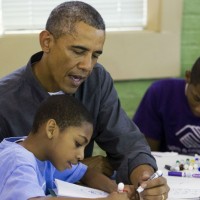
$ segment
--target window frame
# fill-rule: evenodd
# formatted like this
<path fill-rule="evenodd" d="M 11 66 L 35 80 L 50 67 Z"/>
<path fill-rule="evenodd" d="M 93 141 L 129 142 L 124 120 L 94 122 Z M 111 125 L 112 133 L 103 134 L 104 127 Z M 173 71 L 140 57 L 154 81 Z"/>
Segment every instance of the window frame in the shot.
<path fill-rule="evenodd" d="M 64 1 L 58 0 L 54 2 L 53 1 L 48 3 L 48 0 L 42 2 L 39 0 L 21 0 L 17 2 L 14 0 L 0 0 L 0 9 L 2 5 L 3 10 L 2 15 L 3 25 L 5 25 L 3 28 L 4 34 L 17 33 L 24 33 L 22 32 L 29 33 L 39 31 L 45 27 L 46 19 L 48 18 L 49 14 L 54 7 Z M 146 25 L 147 17 L 145 12 L 146 10 L 147 0 L 112 0 L 107 2 L 106 4 L 102 2 L 100 3 L 95 0 L 84 0 L 84 2 L 88 3 L 96 8 L 104 18 L 107 28 L 111 30 L 121 30 L 125 29 L 127 30 L 132 29 L 137 29 L 142 30 Z M 140 11 L 145 11 L 143 12 L 137 12 Z M 111 8 L 111 10 L 108 9 Z"/>

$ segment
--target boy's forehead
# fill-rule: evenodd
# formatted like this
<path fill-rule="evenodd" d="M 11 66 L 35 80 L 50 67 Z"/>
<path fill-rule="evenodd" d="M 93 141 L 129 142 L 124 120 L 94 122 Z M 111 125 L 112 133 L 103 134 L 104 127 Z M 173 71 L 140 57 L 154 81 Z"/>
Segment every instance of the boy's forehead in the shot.
<path fill-rule="evenodd" d="M 65 131 L 66 133 L 70 132 L 73 136 L 78 137 L 85 140 L 86 142 L 90 142 L 89 141 L 91 138 L 93 131 L 93 125 L 91 123 L 87 122 L 83 122 L 80 126 L 74 126 L 68 127 Z"/>

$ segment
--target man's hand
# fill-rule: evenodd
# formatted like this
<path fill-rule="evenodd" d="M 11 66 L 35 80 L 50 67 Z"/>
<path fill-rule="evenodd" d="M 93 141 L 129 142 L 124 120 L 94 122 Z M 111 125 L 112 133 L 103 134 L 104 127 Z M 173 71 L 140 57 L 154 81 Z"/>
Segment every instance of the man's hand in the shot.
<path fill-rule="evenodd" d="M 90 157 L 83 160 L 82 163 L 83 163 L 89 167 L 87 168 L 92 168 L 94 170 L 104 174 L 105 175 L 109 177 L 113 176 L 114 170 L 110 164 L 107 158 L 103 156 L 99 156 L 101 155 L 98 156 Z"/>
<path fill-rule="evenodd" d="M 130 179 L 132 183 L 135 187 L 135 189 L 141 185 L 144 189 L 144 191 L 140 193 L 140 196 L 145 200 L 145 199 L 152 200 L 160 199 L 161 200 L 167 199 L 169 190 L 170 190 L 166 180 L 163 176 L 159 177 L 152 180 L 148 180 L 150 176 L 154 173 L 154 171 L 152 167 L 148 165 L 140 165 L 133 170 L 131 174 Z"/>

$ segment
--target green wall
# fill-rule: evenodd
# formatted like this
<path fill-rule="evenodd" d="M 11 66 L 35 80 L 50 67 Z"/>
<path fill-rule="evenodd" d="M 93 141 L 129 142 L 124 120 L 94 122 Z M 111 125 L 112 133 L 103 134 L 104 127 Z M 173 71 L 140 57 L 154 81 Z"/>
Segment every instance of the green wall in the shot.
<path fill-rule="evenodd" d="M 200 0 L 184 0 L 183 7 L 182 29 L 181 38 L 181 70 L 181 74 L 183 77 L 186 69 L 190 69 L 195 61 L 200 55 Z"/>

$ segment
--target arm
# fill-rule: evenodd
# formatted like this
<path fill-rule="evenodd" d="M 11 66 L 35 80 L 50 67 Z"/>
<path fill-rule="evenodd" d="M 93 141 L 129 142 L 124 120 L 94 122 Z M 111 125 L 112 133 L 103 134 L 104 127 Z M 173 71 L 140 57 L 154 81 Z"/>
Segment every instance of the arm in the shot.
<path fill-rule="evenodd" d="M 90 200 L 92 199 L 84 198 L 75 198 L 61 197 L 57 197 L 45 196 L 43 189 L 44 182 L 38 183 L 38 180 L 37 173 L 35 173 L 34 169 L 28 165 L 29 166 L 26 166 L 18 167 L 7 180 L 2 193 L 1 191 L 2 198 L 4 197 L 8 197 L 8 199 L 14 196 L 15 198 L 15 196 L 19 199 L 40 200 L 50 200 L 58 199 L 79 200 Z M 116 192 L 113 192 L 105 198 L 98 198 L 98 200 L 129 200 L 127 195 L 126 193 L 120 194 Z M 107 177 L 106 178 L 105 180 L 100 178 L 100 181 L 103 181 L 102 184 L 104 183 L 112 190 L 113 185 L 116 189 L 116 184 L 111 183 Z M 90 176 L 95 174 L 89 174 L 89 177 L 87 174 L 86 177 L 93 179 L 94 178 Z M 17 187 L 13 187 L 13 185 L 17 185 Z M 12 188 L 12 191 L 9 189 Z"/>
<path fill-rule="evenodd" d="M 104 82 L 102 88 L 103 94 L 101 99 L 102 103 L 99 115 L 99 128 L 98 132 L 102 133 L 95 139 L 99 145 L 105 150 L 112 165 L 114 167 L 117 169 L 117 181 L 119 182 L 132 183 L 136 188 L 146 180 L 157 170 L 157 166 L 154 158 L 151 154 L 150 148 L 148 146 L 143 134 L 140 131 L 129 119 L 126 114 L 121 107 L 118 97 L 112 82 L 111 78 L 107 77 Z M 148 194 L 146 189 L 141 193 L 147 195 L 152 200 L 165 193 L 166 198 L 169 190 L 169 188 L 165 178 L 161 177 L 148 183 L 148 189 L 149 187 Z M 153 198 L 150 195 L 155 192 Z"/>
<path fill-rule="evenodd" d="M 128 195 L 128 193 L 124 193 L 122 194 L 117 192 L 117 184 L 113 181 L 107 177 L 90 169 L 89 168 L 81 180 L 81 182 L 90 187 L 102 190 L 107 192 L 110 193 L 107 198 L 99 198 L 96 200 L 129 200 Z M 77 198 L 59 197 L 34 197 L 36 198 L 31 198 L 28 200 L 55 200 L 60 199 L 77 200 L 90 200 L 92 199 L 84 198 Z M 127 190 L 127 185 L 126 188 Z M 130 191 L 129 192 L 130 194 Z"/>
<path fill-rule="evenodd" d="M 126 193 L 120 193 L 115 192 L 111 193 L 108 197 L 104 198 L 96 198 L 96 200 L 130 200 L 127 195 Z M 60 197 L 34 197 L 36 198 L 31 198 L 28 200 L 61 200 L 65 199 L 72 200 L 91 200 L 91 198 L 76 198 Z"/>
<path fill-rule="evenodd" d="M 116 191 L 117 191 L 117 185 L 115 181 L 113 181 L 104 175 L 93 170 L 89 168 L 84 176 L 81 180 L 84 184 L 90 187 L 98 189 L 105 191 L 109 193 Z"/>
<path fill-rule="evenodd" d="M 159 151 L 160 149 L 161 142 L 158 140 L 153 139 L 149 137 L 145 136 L 148 143 L 151 149 L 151 151 Z"/>
<path fill-rule="evenodd" d="M 88 169 L 85 175 L 82 179 L 81 181 L 86 185 L 90 187 L 102 190 L 108 192 L 108 193 L 117 192 L 118 187 L 115 181 L 113 180 L 112 180 L 106 176 L 91 169 Z M 133 197 L 135 195 L 135 191 L 133 186 L 131 185 L 125 185 L 124 189 L 125 189 L 128 195 L 128 197 Z"/>
<path fill-rule="evenodd" d="M 90 168 L 102 173 L 107 176 L 110 177 L 113 175 L 114 171 L 113 167 L 112 166 L 109 162 L 108 158 L 100 155 L 96 155 L 98 156 L 94 156 L 84 159 L 82 162 Z"/>
<path fill-rule="evenodd" d="M 162 142 L 164 143 L 164 133 L 162 112 L 163 108 L 161 99 L 162 93 L 161 94 L 162 87 L 160 87 L 160 85 L 155 82 L 148 89 L 142 99 L 137 109 L 133 118 L 133 120 L 145 136 L 149 145 L 150 145 L 152 151 L 159 151 L 161 150 L 160 146 Z"/>
<path fill-rule="evenodd" d="M 73 165 L 73 168 L 69 170 L 68 168 L 67 170 L 60 172 L 56 172 L 54 176 L 54 178 L 58 178 L 58 179 L 73 183 L 80 181 L 85 185 L 92 188 L 99 189 L 105 191 L 109 193 L 116 192 L 117 190 L 117 186 L 116 182 L 112 180 L 106 176 L 96 171 L 92 168 L 88 168 L 80 162 L 78 165 Z M 133 186 L 127 185 L 125 185 L 125 188 L 127 191 L 128 196 L 133 196 L 134 189 Z"/>
<path fill-rule="evenodd" d="M 109 160 L 112 166 L 117 172 L 117 181 L 120 182 L 122 181 L 126 184 L 130 183 L 129 175 L 131 170 L 139 165 L 146 164 L 151 165 L 155 169 L 157 168 L 155 160 L 151 154 L 150 149 L 143 135 L 134 123 L 129 118 L 121 107 L 119 99 L 116 91 L 113 84 L 113 81 L 109 74 L 104 70 L 101 75 L 101 81 L 100 100 L 99 111 L 97 125 L 94 131 L 98 133 L 96 139 L 97 144 L 107 153 L 107 157 Z"/>

